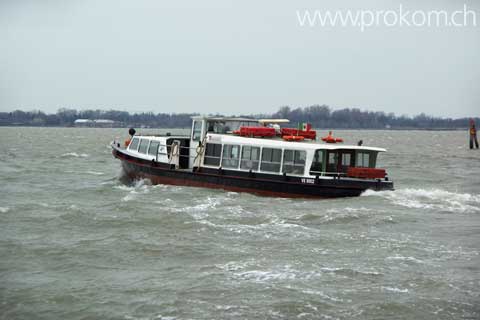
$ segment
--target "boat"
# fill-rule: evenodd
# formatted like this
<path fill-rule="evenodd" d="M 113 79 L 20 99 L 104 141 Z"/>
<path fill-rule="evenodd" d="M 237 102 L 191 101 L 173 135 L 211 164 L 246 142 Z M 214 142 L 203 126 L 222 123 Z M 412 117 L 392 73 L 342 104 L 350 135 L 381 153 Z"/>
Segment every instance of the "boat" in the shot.
<path fill-rule="evenodd" d="M 279 124 L 286 125 L 288 119 L 260 119 L 195 116 L 192 120 L 190 135 L 141 135 L 130 129 L 131 138 L 124 143 L 115 140 L 111 143 L 113 156 L 120 160 L 124 173 L 131 179 L 148 179 L 154 184 L 161 184 L 222 189 L 229 191 L 254 193 L 259 195 L 295 198 L 329 198 L 358 196 L 366 190 L 393 190 L 393 183 L 389 178 L 385 169 L 376 167 L 378 155 L 386 150 L 382 148 L 363 146 L 325 143 L 312 138 L 312 133 L 302 137 L 301 131 L 311 131 L 310 127 L 295 133 L 286 129 L 289 135 L 303 138 L 285 139 Z"/>

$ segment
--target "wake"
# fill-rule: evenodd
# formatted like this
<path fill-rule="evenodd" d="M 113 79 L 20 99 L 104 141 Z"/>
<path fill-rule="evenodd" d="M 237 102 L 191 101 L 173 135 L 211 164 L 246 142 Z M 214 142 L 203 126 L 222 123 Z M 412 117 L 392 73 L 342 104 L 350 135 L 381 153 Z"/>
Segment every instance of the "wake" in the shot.
<path fill-rule="evenodd" d="M 373 197 L 380 197 L 391 201 L 393 204 L 409 208 L 429 210 L 454 213 L 476 213 L 480 212 L 480 195 L 452 192 L 440 189 L 425 189 L 408 188 L 392 191 L 381 191 L 377 192 L 370 190 L 368 190 L 362 194 L 362 196 Z"/>

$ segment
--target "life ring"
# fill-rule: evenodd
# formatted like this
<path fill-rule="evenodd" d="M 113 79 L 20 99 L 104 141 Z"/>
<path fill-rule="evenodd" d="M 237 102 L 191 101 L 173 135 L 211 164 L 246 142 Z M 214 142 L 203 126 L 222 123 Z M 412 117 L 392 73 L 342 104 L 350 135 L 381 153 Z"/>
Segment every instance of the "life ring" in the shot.
<path fill-rule="evenodd" d="M 302 136 L 284 135 L 286 136 L 282 136 L 283 139 L 287 141 L 303 141 L 305 138 Z"/>
<path fill-rule="evenodd" d="M 321 140 L 327 143 L 339 143 L 343 142 L 343 139 L 339 138 L 328 137 L 324 137 L 322 138 L 321 139 Z"/>

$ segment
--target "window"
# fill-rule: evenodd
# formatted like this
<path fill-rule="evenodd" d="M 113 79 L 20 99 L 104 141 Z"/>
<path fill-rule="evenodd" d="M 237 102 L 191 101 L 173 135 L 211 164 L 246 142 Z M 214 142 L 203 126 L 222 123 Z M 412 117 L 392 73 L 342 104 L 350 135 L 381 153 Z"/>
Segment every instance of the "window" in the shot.
<path fill-rule="evenodd" d="M 314 156 L 310 170 L 310 174 L 315 175 L 319 175 L 322 171 L 323 173 L 323 163 L 324 151 L 322 150 L 316 150 Z"/>
<path fill-rule="evenodd" d="M 206 146 L 204 160 L 204 164 L 207 165 L 218 166 L 220 163 L 221 150 L 222 146 L 221 144 L 217 144 L 207 143 Z"/>
<path fill-rule="evenodd" d="M 241 169 L 256 171 L 258 170 L 259 163 L 260 149 L 259 147 L 243 146 L 242 151 L 241 163 L 240 165 Z"/>
<path fill-rule="evenodd" d="M 141 139 L 141 140 L 138 150 L 139 153 L 143 153 L 146 154 L 149 142 L 149 140 L 145 139 Z"/>
<path fill-rule="evenodd" d="M 192 139 L 195 141 L 199 141 L 201 137 L 202 123 L 201 121 L 194 121 L 193 130 Z"/>
<path fill-rule="evenodd" d="M 239 151 L 240 147 L 237 145 L 227 145 L 227 144 L 223 146 L 222 165 L 222 167 L 227 168 L 238 168 L 239 160 Z"/>
<path fill-rule="evenodd" d="M 139 139 L 137 138 L 133 138 L 133 139 L 129 146 L 129 150 L 133 150 L 136 151 L 138 149 Z"/>
<path fill-rule="evenodd" d="M 352 161 L 353 159 L 353 151 L 342 151 L 341 156 L 341 158 L 340 171 L 345 173 L 347 172 L 349 167 L 353 165 Z"/>
<path fill-rule="evenodd" d="M 366 152 L 359 152 L 357 153 L 356 162 L 356 167 L 369 167 L 370 159 L 370 154 Z"/>
<path fill-rule="evenodd" d="M 281 158 L 282 151 L 281 149 L 263 148 L 262 153 L 261 170 L 264 171 L 275 172 L 279 172 L 280 170 Z"/>
<path fill-rule="evenodd" d="M 158 141 L 151 141 L 148 151 L 148 154 L 154 156 L 156 156 L 158 151 L 158 149 L 160 142 Z"/>
<path fill-rule="evenodd" d="M 336 152 L 328 152 L 327 167 L 327 172 L 331 173 L 333 172 L 337 172 L 338 153 Z"/>
<path fill-rule="evenodd" d="M 306 153 L 305 151 L 293 150 L 284 150 L 283 165 L 283 172 L 292 174 L 303 175 L 304 173 L 305 161 L 306 157 Z"/>

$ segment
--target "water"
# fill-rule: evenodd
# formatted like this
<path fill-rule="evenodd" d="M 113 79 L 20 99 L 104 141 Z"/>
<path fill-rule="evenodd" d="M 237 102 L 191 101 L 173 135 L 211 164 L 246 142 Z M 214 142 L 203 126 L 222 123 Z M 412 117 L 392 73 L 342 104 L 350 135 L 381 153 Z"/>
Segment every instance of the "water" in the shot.
<path fill-rule="evenodd" d="M 467 150 L 467 133 L 461 132 L 339 131 L 334 133 L 352 143 L 362 138 L 365 144 L 386 147 L 390 152 L 381 155 L 380 165 L 387 168 L 396 188 L 394 192 L 368 192 L 357 198 L 326 200 L 277 199 L 215 190 L 159 185 L 154 187 L 144 180 L 128 185 L 121 184 L 120 162 L 112 158 L 108 144 L 115 137 L 126 137 L 127 129 L 19 128 L 0 128 L 0 319 L 386 319 L 480 319 L 480 150 Z"/>

